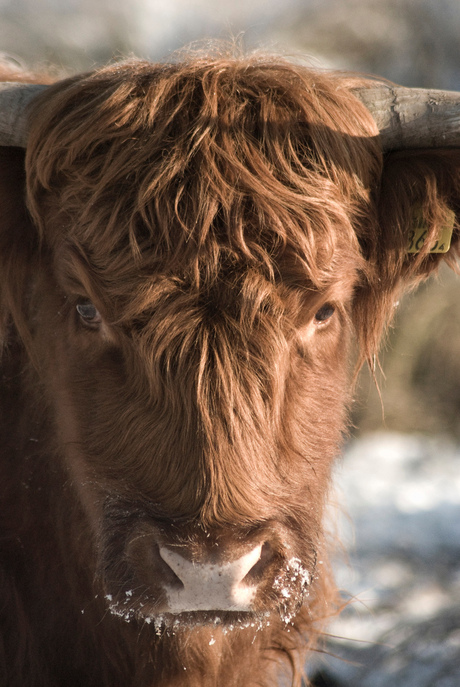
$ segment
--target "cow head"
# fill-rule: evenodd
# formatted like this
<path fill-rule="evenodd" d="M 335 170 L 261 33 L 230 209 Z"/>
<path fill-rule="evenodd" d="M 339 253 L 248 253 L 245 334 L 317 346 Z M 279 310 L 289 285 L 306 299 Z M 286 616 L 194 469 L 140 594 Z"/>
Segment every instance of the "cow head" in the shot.
<path fill-rule="evenodd" d="M 364 358 L 371 358 L 402 284 L 428 273 L 440 258 L 428 254 L 430 241 L 457 202 L 457 153 L 401 153 L 383 162 L 380 139 L 374 120 L 343 80 L 275 60 L 224 58 L 160 65 L 132 62 L 60 82 L 36 97 L 28 113 L 25 171 L 27 214 L 23 202 L 23 153 L 16 148 L 3 153 L 10 163 L 1 186 L 9 208 L 1 239 L 5 312 L 9 312 L 39 375 L 57 437 L 58 450 L 90 526 L 97 556 L 96 568 L 112 611 L 126 619 L 166 617 L 186 621 L 267 619 L 273 611 L 290 621 L 308 594 L 318 594 L 323 547 L 322 518 L 332 461 L 339 451 L 350 394 L 350 340 L 354 329 Z M 416 258 L 404 252 L 415 206 L 423 208 L 429 241 Z"/>

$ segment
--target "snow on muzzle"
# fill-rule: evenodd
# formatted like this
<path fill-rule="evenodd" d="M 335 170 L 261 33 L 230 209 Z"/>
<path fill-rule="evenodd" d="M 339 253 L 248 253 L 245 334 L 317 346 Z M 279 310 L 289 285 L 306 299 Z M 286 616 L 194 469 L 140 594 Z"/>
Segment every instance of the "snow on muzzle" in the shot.
<path fill-rule="evenodd" d="M 257 585 L 247 576 L 261 560 L 262 544 L 258 544 L 251 550 L 235 560 L 217 563 L 199 562 L 191 561 L 185 558 L 178 553 L 166 547 L 160 547 L 159 552 L 160 556 L 173 572 L 177 579 L 177 584 L 165 586 L 169 613 L 176 614 L 193 611 L 251 611 L 254 598 L 257 591 Z"/>
<path fill-rule="evenodd" d="M 108 520 L 105 530 L 107 534 L 101 541 L 99 566 L 98 571 L 111 612 L 127 621 L 138 619 L 150 622 L 157 618 L 170 615 L 180 622 L 208 622 L 210 613 L 226 622 L 233 623 L 236 616 L 258 616 L 277 613 L 284 619 L 292 619 L 308 594 L 315 571 L 315 548 L 300 545 L 288 529 L 276 523 L 246 532 L 204 532 L 199 528 L 183 528 L 178 535 L 175 529 L 153 523 L 146 519 L 136 518 L 133 527 L 119 527 L 126 522 L 121 518 L 115 522 Z"/>

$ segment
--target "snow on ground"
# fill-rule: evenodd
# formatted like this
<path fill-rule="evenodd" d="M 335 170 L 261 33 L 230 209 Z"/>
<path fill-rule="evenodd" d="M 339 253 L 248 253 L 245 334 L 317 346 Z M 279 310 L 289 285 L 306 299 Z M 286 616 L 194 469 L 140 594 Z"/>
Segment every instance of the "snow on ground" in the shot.
<path fill-rule="evenodd" d="M 339 519 L 339 534 L 347 552 L 349 564 L 337 560 L 335 567 L 339 586 L 350 594 L 354 600 L 329 629 L 333 637 L 328 648 L 331 653 L 346 659 L 329 658 L 317 662 L 321 675 L 315 684 L 338 687 L 457 687 L 460 683 L 460 448 L 445 439 L 390 433 L 378 433 L 366 436 L 350 444 L 336 474 L 338 500 L 344 510 Z"/>

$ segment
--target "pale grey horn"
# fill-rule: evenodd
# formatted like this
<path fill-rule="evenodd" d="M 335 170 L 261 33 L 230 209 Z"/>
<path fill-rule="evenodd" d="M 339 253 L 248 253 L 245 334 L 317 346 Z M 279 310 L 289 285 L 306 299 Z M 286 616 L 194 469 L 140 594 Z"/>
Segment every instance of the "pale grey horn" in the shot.
<path fill-rule="evenodd" d="M 413 148 L 427 148 L 460 147 L 460 93 L 447 91 L 394 87 L 384 84 L 372 87 L 355 89 L 354 93 L 368 109 L 372 115 L 380 132 L 384 151 Z M 40 93 L 48 87 L 44 85 L 3 82 L 0 86 L 0 145 L 25 147 L 27 142 L 27 105 Z"/>
<path fill-rule="evenodd" d="M 410 88 L 394 87 L 384 84 L 380 84 L 367 88 L 354 89 L 354 93 L 368 109 L 372 115 L 380 132 L 384 151 L 388 152 L 392 150 L 426 148 L 460 147 L 460 93 L 456 92 Z"/>
<path fill-rule="evenodd" d="M 11 146 L 26 147 L 28 134 L 27 128 L 27 107 L 32 100 L 47 87 L 43 85 L 8 82 L 2 82 L 0 85 L 0 146 Z"/>

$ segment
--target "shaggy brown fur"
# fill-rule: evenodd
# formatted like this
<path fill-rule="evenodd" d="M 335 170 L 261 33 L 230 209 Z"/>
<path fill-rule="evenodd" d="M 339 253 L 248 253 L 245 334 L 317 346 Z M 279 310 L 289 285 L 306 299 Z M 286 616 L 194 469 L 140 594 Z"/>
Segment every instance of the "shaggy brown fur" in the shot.
<path fill-rule="evenodd" d="M 4 351 L 1 396 L 0 683 L 8 686 L 241 687 L 276 685 L 280 663 L 291 665 L 292 685 L 300 685 L 306 651 L 313 646 L 324 621 L 336 608 L 326 559 L 322 521 L 332 461 L 339 451 L 349 397 L 349 343 L 354 329 L 364 361 L 373 357 L 400 290 L 435 269 L 439 256 L 405 254 L 414 206 L 421 205 L 434 237 L 449 207 L 459 210 L 460 152 L 398 153 L 383 161 L 374 122 L 349 89 L 354 82 L 266 57 L 184 56 L 176 63 L 155 65 L 133 60 L 52 85 L 33 107 L 27 155 L 17 149 L 0 150 L 0 276 Z M 152 572 L 148 550 L 159 541 L 201 551 L 212 544 L 234 553 L 252 541 L 270 541 L 271 559 L 260 580 L 252 617 L 220 613 L 181 617 L 177 627 L 155 621 L 163 591 Z M 288 566 L 294 557 L 314 576 L 306 591 Z M 82 320 L 75 306 L 92 302 L 101 316 Z M 331 317 L 320 319 L 327 303 Z"/>

